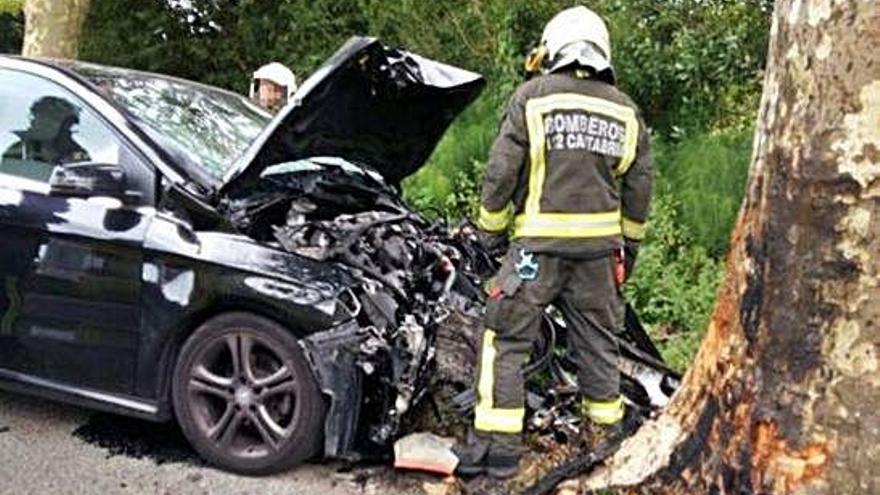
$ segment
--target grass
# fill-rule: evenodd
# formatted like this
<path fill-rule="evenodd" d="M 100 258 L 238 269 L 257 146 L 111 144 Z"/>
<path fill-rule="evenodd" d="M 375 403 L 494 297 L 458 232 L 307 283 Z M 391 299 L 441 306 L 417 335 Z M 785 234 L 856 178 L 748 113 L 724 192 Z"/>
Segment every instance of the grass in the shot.
<path fill-rule="evenodd" d="M 696 351 L 708 322 L 714 303 L 715 295 L 723 273 L 722 262 L 709 254 L 705 247 L 694 242 L 690 233 L 679 219 L 677 198 L 670 195 L 660 195 L 653 203 L 648 236 L 641 248 L 634 277 L 628 282 L 625 292 L 649 330 L 667 362 L 678 371 L 686 369 Z"/>
<path fill-rule="evenodd" d="M 678 205 L 679 220 L 689 231 L 695 244 L 702 246 L 714 257 L 723 257 L 727 250 L 729 234 L 735 220 L 744 192 L 751 150 L 752 134 L 750 130 L 726 132 L 693 136 L 676 144 L 658 143 L 656 157 L 658 195 L 675 197 Z"/>
<path fill-rule="evenodd" d="M 454 123 L 439 144 L 428 164 L 404 183 L 404 190 L 407 200 L 416 207 L 434 216 L 442 216 L 453 219 L 474 215 L 485 161 L 497 130 L 501 105 L 500 98 L 491 94 L 482 96 Z"/>

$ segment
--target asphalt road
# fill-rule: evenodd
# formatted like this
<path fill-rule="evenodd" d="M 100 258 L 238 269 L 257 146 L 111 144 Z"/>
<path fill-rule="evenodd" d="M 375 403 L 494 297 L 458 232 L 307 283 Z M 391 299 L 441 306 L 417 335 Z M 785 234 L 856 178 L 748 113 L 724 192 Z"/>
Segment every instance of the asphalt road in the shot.
<path fill-rule="evenodd" d="M 325 495 L 350 494 L 423 493 L 421 487 L 425 480 L 419 476 L 398 475 L 383 467 L 349 469 L 338 463 L 307 465 L 283 474 L 264 478 L 243 477 L 223 472 L 203 465 L 174 427 L 129 419 L 24 396 L 0 392 L 0 495 L 51 494 L 138 494 L 181 495 L 194 494 Z"/>

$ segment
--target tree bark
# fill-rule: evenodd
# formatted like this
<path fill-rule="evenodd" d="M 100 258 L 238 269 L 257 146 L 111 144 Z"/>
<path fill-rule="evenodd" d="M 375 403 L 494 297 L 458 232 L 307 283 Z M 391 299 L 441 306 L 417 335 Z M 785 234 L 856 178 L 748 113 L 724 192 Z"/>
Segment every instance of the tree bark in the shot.
<path fill-rule="evenodd" d="M 588 478 L 566 483 L 567 488 L 627 487 L 623 492 L 677 494 L 880 494 L 880 331 L 880 236 L 880 16 L 880 0 L 778 0 L 747 193 L 732 238 L 726 274 L 706 337 L 683 386 L 666 411 L 628 440 L 606 466 Z"/>
<path fill-rule="evenodd" d="M 72 59 L 77 58 L 82 29 L 88 10 L 90 0 L 25 0 L 24 6 L 25 22 L 25 33 L 22 54 L 29 57 L 42 57 Z"/>

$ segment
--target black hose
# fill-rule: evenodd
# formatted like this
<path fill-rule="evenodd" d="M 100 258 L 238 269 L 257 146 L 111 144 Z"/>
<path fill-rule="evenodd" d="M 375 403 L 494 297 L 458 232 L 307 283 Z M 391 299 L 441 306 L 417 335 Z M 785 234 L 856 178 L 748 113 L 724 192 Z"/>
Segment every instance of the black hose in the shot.
<path fill-rule="evenodd" d="M 591 327 L 597 332 L 610 340 L 617 342 L 620 348 L 622 353 L 626 353 L 645 364 L 676 378 L 680 378 L 680 374 L 669 368 L 667 364 L 644 351 L 643 351 L 630 342 L 599 325 L 591 315 L 578 311 L 565 300 L 560 300 L 555 304 L 565 319 L 574 325 L 583 327 L 587 326 Z"/>
<path fill-rule="evenodd" d="M 550 362 L 553 356 L 554 350 L 556 346 L 556 331 L 555 326 L 551 318 L 545 313 L 543 316 L 548 328 L 548 339 L 549 343 L 546 347 L 546 352 L 539 358 L 527 366 L 523 368 L 523 375 L 527 378 L 535 373 L 545 369 Z"/>

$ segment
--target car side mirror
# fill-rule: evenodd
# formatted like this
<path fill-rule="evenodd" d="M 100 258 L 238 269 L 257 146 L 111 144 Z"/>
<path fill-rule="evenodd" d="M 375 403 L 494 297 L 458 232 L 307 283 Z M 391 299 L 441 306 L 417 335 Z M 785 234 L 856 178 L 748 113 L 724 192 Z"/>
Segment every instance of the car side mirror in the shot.
<path fill-rule="evenodd" d="M 50 195 L 59 196 L 88 198 L 93 197 L 107 197 L 119 199 L 126 204 L 134 202 L 139 195 L 126 190 L 125 174 L 118 165 L 101 163 L 86 162 L 72 164 L 58 165 L 53 171 L 49 181 Z"/>

